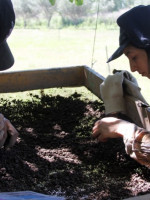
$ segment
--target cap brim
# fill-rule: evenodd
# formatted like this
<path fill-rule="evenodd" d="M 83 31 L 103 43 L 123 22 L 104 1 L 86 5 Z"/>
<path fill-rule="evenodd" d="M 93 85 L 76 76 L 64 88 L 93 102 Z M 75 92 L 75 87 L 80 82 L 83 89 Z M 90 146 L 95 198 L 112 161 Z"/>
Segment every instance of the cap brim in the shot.
<path fill-rule="evenodd" d="M 14 62 L 14 58 L 6 41 L 5 41 L 1 43 L 0 46 L 0 71 L 5 70 L 13 66 Z"/>
<path fill-rule="evenodd" d="M 127 40 L 127 42 L 121 45 L 114 53 L 108 60 L 107 63 L 121 56 L 122 55 L 125 48 L 125 46 L 126 48 L 129 43 Z"/>

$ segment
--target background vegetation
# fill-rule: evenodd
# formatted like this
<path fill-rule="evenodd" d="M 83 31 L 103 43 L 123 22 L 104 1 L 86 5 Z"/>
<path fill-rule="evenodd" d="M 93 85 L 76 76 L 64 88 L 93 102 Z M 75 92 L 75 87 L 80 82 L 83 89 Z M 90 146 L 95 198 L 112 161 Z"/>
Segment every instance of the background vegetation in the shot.
<path fill-rule="evenodd" d="M 74 26 L 79 28 L 91 28 L 95 27 L 94 19 L 95 19 L 97 11 L 99 5 L 99 14 L 98 25 L 104 25 L 102 24 L 109 25 L 115 23 L 116 17 L 122 12 L 134 6 L 141 4 L 149 4 L 150 0 L 145 1 L 143 0 L 135 0 L 137 1 L 131 0 L 84 0 L 83 6 L 75 6 L 75 4 L 70 2 L 73 0 L 57 0 L 54 6 L 50 4 L 49 0 L 31 0 L 33 1 L 28 0 L 24 1 L 25 0 L 12 0 L 15 10 L 17 18 L 16 21 L 16 27 L 33 28 L 41 27 L 56 28 L 62 28 L 70 26 Z M 82 3 L 83 0 L 77 0 Z"/>
<path fill-rule="evenodd" d="M 124 69 L 129 70 L 128 60 L 123 56 L 109 64 L 106 63 L 108 57 L 115 51 L 118 46 L 119 31 L 116 22 L 117 17 L 121 14 L 134 6 L 142 4 L 148 5 L 150 1 L 139 0 L 135 1 L 131 0 L 85 0 L 82 6 L 77 6 L 73 3 L 69 2 L 69 0 L 57 0 L 53 7 L 48 0 L 12 0 L 16 15 L 16 26 L 8 40 L 10 46 L 15 58 L 15 64 L 10 70 L 21 70 L 52 67 L 58 67 L 82 65 L 87 65 L 105 77 L 112 72 L 113 69 Z M 149 80 L 138 75 L 138 73 L 134 73 L 134 75 L 138 80 L 139 84 L 146 99 L 150 102 L 150 98 L 147 91 L 149 91 Z"/>

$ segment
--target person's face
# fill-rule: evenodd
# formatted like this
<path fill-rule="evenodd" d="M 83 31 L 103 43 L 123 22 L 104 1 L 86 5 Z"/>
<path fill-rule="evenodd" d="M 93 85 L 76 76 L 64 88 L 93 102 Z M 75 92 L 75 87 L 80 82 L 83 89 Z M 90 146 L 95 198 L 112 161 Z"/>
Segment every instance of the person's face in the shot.
<path fill-rule="evenodd" d="M 150 75 L 148 71 L 148 57 L 146 51 L 144 49 L 140 49 L 130 45 L 125 48 L 123 53 L 128 57 L 131 71 L 134 72 L 136 71 L 143 76 L 147 76 L 146 77 L 150 78 Z"/>

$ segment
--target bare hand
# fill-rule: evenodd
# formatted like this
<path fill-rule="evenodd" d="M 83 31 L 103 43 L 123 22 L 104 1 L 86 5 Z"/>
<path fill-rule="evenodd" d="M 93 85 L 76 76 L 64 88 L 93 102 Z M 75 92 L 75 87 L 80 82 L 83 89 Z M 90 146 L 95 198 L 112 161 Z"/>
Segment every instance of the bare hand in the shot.
<path fill-rule="evenodd" d="M 4 148 L 8 150 L 11 147 L 15 144 L 18 136 L 18 132 L 8 119 L 7 119 L 3 116 L 4 115 L 0 113 L 0 148 L 4 146 Z"/>
<path fill-rule="evenodd" d="M 94 126 L 92 130 L 92 137 L 96 139 L 100 142 L 105 142 L 110 138 L 115 138 L 122 137 L 122 134 L 118 132 L 118 128 L 122 122 L 123 120 L 118 119 L 114 117 L 107 117 L 97 121 Z"/>
<path fill-rule="evenodd" d="M 17 138 L 19 134 L 18 132 L 8 119 L 5 118 L 5 128 L 7 132 L 7 138 L 4 145 L 5 147 L 5 149 L 9 150 L 10 148 L 10 147 L 14 146 L 14 145 L 16 142 Z"/>

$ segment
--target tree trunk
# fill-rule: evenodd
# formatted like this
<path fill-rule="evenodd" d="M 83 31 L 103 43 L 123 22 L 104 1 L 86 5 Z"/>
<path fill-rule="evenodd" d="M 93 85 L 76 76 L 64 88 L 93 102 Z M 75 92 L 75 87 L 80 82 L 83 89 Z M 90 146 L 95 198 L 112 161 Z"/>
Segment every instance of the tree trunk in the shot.
<path fill-rule="evenodd" d="M 51 15 L 48 19 L 47 27 L 50 28 L 50 24 L 52 16 Z"/>

